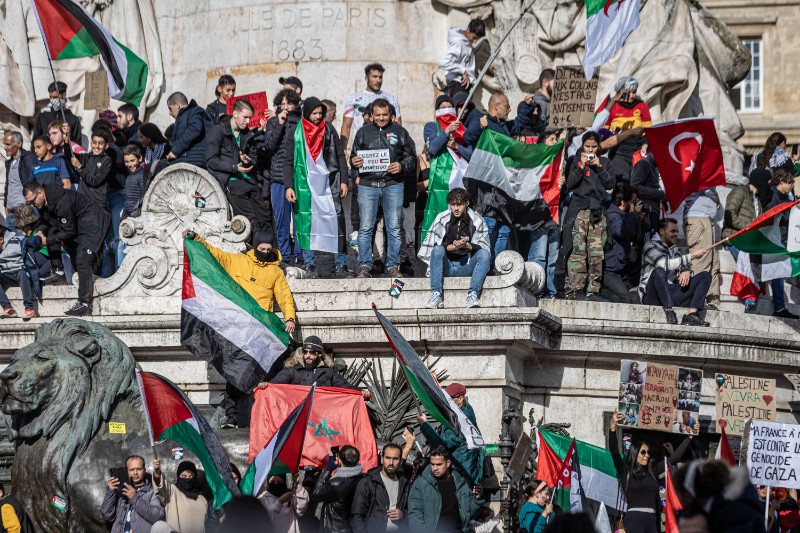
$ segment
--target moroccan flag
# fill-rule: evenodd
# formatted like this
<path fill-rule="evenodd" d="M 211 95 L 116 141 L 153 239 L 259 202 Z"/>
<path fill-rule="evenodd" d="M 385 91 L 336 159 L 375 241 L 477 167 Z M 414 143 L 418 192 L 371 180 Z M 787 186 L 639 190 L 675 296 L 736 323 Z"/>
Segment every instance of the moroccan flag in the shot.
<path fill-rule="evenodd" d="M 179 388 L 166 378 L 157 374 L 142 371 L 137 367 L 136 372 L 139 390 L 142 400 L 143 410 L 150 436 L 151 445 L 160 440 L 169 439 L 189 450 L 198 458 L 204 469 L 206 480 L 214 496 L 212 505 L 216 510 L 233 497 L 239 495 L 239 490 L 234 481 L 226 453 L 218 438 L 206 420 Z"/>
<path fill-rule="evenodd" d="M 754 219 L 748 227 L 732 235 L 728 239 L 729 243 L 741 251 L 749 252 L 753 271 L 753 278 L 762 282 L 781 278 L 794 277 L 800 275 L 800 207 L 796 207 L 800 201 L 781 203 Z M 781 226 L 788 218 L 788 230 L 786 243 L 781 237 Z M 761 257 L 758 262 L 752 257 L 756 253 Z"/>
<path fill-rule="evenodd" d="M 587 81 L 592 79 L 597 69 L 609 61 L 617 50 L 621 48 L 628 37 L 640 24 L 639 14 L 640 4 L 639 0 L 585 0 L 586 13 L 587 17 L 586 28 L 585 54 L 582 62 Z"/>
<path fill-rule="evenodd" d="M 726 433 L 724 427 L 721 426 L 721 435 L 719 444 L 716 453 L 715 458 L 723 461 L 732 467 L 737 466 L 737 461 L 733 453 Z"/>
<path fill-rule="evenodd" d="M 665 522 L 664 533 L 679 533 L 677 512 L 682 510 L 682 505 L 679 500 L 671 478 L 672 475 L 669 463 L 665 457 L 665 481 L 666 503 L 664 515 L 665 515 Z"/>
<path fill-rule="evenodd" d="M 254 457 L 242 479 L 242 493 L 252 495 L 260 489 L 269 475 L 278 475 L 288 473 L 295 473 L 299 470 L 307 432 L 307 427 L 310 417 L 316 385 L 312 385 L 301 403 L 291 411 L 262 449 Z"/>
<path fill-rule="evenodd" d="M 444 392 L 414 349 L 386 317 L 379 313 L 373 304 L 374 311 L 396 355 L 411 388 L 428 414 L 444 426 L 459 434 L 465 439 L 468 449 L 482 448 L 485 443 L 479 431 L 469 420 L 448 394 Z"/>
<path fill-rule="evenodd" d="M 611 454 L 608 450 L 575 439 L 575 457 L 572 464 L 573 472 L 577 471 L 579 475 L 572 478 L 571 492 L 580 491 L 585 499 L 604 503 L 607 508 L 618 509 L 621 502 L 625 508 L 624 499 L 621 495 L 616 471 Z M 557 486 L 565 459 L 574 439 L 539 428 L 537 432 L 538 459 L 537 478 L 546 482 L 551 486 Z"/>
<path fill-rule="evenodd" d="M 464 180 L 473 180 L 492 187 L 496 192 L 495 199 L 500 204 L 492 206 L 509 213 L 509 217 L 515 224 L 523 222 L 527 229 L 534 229 L 551 219 L 557 222 L 560 193 L 557 182 L 561 165 L 563 140 L 552 146 L 541 144 L 529 145 L 486 128 L 481 135 L 469 163 Z"/>
<path fill-rule="evenodd" d="M 750 255 L 746 252 L 740 251 L 737 258 L 735 271 L 732 278 L 730 289 L 730 294 L 742 300 L 757 300 L 760 294 L 764 293 L 764 287 L 760 285 L 760 280 L 754 270 Z"/>
<path fill-rule="evenodd" d="M 185 237 L 181 322 L 181 344 L 195 356 L 208 362 L 233 385 L 243 391 L 249 391 L 265 378 L 272 365 L 287 349 L 290 339 L 282 320 L 273 313 L 265 310 L 231 277 L 203 244 Z"/>
<path fill-rule="evenodd" d="M 361 464 L 366 471 L 378 465 L 377 448 L 363 396 L 360 391 L 331 387 L 317 387 L 309 419 L 303 426 L 306 435 L 300 465 L 321 469 L 325 467 L 332 446 L 354 445 L 361 453 Z M 292 411 L 302 404 L 309 391 L 309 386 L 271 384 L 265 389 L 256 389 L 251 415 L 249 450 L 249 460 L 253 459 L 256 455 L 269 441 Z"/>
<path fill-rule="evenodd" d="M 697 191 L 712 187 L 726 185 L 725 171 L 722 156 L 722 152 L 713 119 L 700 117 L 663 123 L 645 129 L 645 133 L 663 182 L 670 210 L 674 212 L 689 195 Z"/>
<path fill-rule="evenodd" d="M 463 179 L 468 165 L 467 161 L 448 147 L 447 150 L 434 157 L 431 162 L 428 187 L 428 194 L 422 227 L 422 236 L 420 242 L 424 242 L 427 232 L 438 214 L 449 209 L 446 198 L 450 190 L 464 186 Z"/>
<path fill-rule="evenodd" d="M 344 249 L 344 230 L 340 226 L 334 196 L 339 194 L 339 181 L 331 184 L 329 178 L 330 174 L 323 157 L 324 140 L 326 128 L 325 120 L 317 126 L 303 117 L 295 130 L 294 139 L 293 179 L 296 201 L 293 206 L 295 224 L 299 245 L 304 250 L 312 250 L 337 253 Z"/>
<path fill-rule="evenodd" d="M 43 37 L 48 56 L 52 60 L 82 58 L 100 55 L 107 73 L 110 97 L 139 107 L 144 94 L 148 72 L 146 63 L 118 41 L 86 11 L 79 5 L 71 0 L 32 0 L 33 10 Z"/>

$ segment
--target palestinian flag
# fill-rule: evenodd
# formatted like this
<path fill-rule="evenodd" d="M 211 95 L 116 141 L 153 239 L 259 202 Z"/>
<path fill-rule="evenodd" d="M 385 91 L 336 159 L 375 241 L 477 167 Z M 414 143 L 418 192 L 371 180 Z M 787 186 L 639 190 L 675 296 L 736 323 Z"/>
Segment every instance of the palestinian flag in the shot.
<path fill-rule="evenodd" d="M 571 484 L 571 493 L 579 492 L 584 500 L 602 502 L 607 508 L 618 509 L 621 503 L 625 507 L 611 453 L 607 450 L 575 439 L 574 451 L 575 455 L 572 465 L 573 473 Z M 557 486 L 564 462 L 573 440 L 569 437 L 538 428 L 537 433 L 538 459 L 537 478 L 546 482 L 551 486 Z"/>
<path fill-rule="evenodd" d="M 639 0 L 585 0 L 587 18 L 586 29 L 585 54 L 582 62 L 587 80 L 592 79 L 597 69 L 609 61 L 617 50 L 621 48 L 630 34 L 639 27 L 640 21 L 639 16 L 640 4 Z"/>
<path fill-rule="evenodd" d="M 317 386 L 313 384 L 307 395 L 301 404 L 296 407 L 283 422 L 264 448 L 256 455 L 242 479 L 241 484 L 243 494 L 252 495 L 259 490 L 269 475 L 278 475 L 288 473 L 296 473 L 299 469 L 314 395 Z"/>
<path fill-rule="evenodd" d="M 727 435 L 723 426 L 720 426 L 720 433 L 721 431 L 720 441 L 716 451 L 715 458 L 723 461 L 732 467 L 736 466 L 738 462 L 734 455 Z"/>
<path fill-rule="evenodd" d="M 226 453 L 218 438 L 206 420 L 179 388 L 167 379 L 157 374 L 142 371 L 137 367 L 136 374 L 145 418 L 150 435 L 151 446 L 160 440 L 169 439 L 179 444 L 190 451 L 198 458 L 204 469 L 206 480 L 214 496 L 212 505 L 216 510 L 233 497 L 239 495 L 239 490 L 234 481 Z"/>
<path fill-rule="evenodd" d="M 210 363 L 229 382 L 242 391 L 249 391 L 265 378 L 273 363 L 287 350 L 290 340 L 282 320 L 273 313 L 265 310 L 224 269 L 203 243 L 185 237 L 181 322 L 181 342 L 193 355 Z"/>
<path fill-rule="evenodd" d="M 793 277 L 800 275 L 800 208 L 796 208 L 800 201 L 779 204 L 758 217 L 746 228 L 732 235 L 728 239 L 729 243 L 741 251 L 751 254 L 751 262 L 753 270 L 753 278 L 762 282 L 774 279 Z M 788 218 L 788 238 L 785 243 L 781 236 L 781 226 Z M 760 254 L 760 262 L 753 261 L 753 254 Z"/>
<path fill-rule="evenodd" d="M 33 9 L 40 29 L 49 58 L 53 60 L 82 58 L 100 55 L 107 73 L 110 97 L 136 106 L 140 105 L 145 91 L 148 69 L 146 63 L 118 41 L 86 11 L 78 4 L 70 0 L 32 0 Z"/>
<path fill-rule="evenodd" d="M 561 165 L 563 140 L 552 146 L 541 144 L 528 145 L 486 128 L 481 135 L 466 170 L 465 181 L 476 203 L 480 203 L 479 198 L 489 192 L 491 207 L 504 213 L 509 222 L 528 230 L 537 229 L 552 220 L 557 222 L 560 193 L 557 183 Z"/>
<path fill-rule="evenodd" d="M 324 120 L 317 126 L 303 117 L 295 130 L 294 138 L 293 181 L 296 201 L 293 205 L 294 217 L 299 246 L 304 250 L 311 250 L 337 253 L 344 249 L 344 238 L 343 221 L 339 219 L 334 196 L 339 194 L 339 180 L 331 184 L 329 178 L 330 174 L 323 157 L 324 140 L 327 125 Z"/>
<path fill-rule="evenodd" d="M 386 317 L 379 313 L 373 304 L 374 311 L 398 359 L 411 388 L 428 414 L 440 423 L 465 439 L 468 449 L 483 448 L 484 441 L 479 431 L 469 420 L 448 394 L 444 392 L 414 349 Z"/>
<path fill-rule="evenodd" d="M 422 236 L 420 242 L 424 242 L 425 237 L 437 215 L 449 209 L 446 198 L 451 189 L 464 187 L 463 180 L 468 164 L 466 160 L 448 147 L 446 152 L 441 153 L 432 159 L 429 176 L 428 194 L 422 226 Z M 455 111 L 451 109 L 442 109 L 437 111 L 437 119 L 442 111 Z M 438 131 L 442 131 L 440 124 Z"/>

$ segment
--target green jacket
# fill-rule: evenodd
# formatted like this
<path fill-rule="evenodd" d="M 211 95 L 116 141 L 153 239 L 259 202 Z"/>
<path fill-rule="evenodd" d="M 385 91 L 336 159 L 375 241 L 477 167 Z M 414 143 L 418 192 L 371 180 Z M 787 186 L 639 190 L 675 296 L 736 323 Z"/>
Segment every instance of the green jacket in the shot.
<path fill-rule="evenodd" d="M 417 533 L 431 533 L 436 530 L 441 510 L 442 502 L 437 483 L 432 473 L 431 467 L 427 466 L 420 477 L 412 484 L 408 502 L 408 518 L 411 531 Z M 459 507 L 462 532 L 468 533 L 470 529 L 470 521 L 477 513 L 484 503 L 483 499 L 478 500 L 473 493 L 473 486 L 460 475 L 456 470 L 452 468 L 451 473 L 454 479 Z"/>
<path fill-rule="evenodd" d="M 473 485 L 479 483 L 483 478 L 484 449 L 480 448 L 470 450 L 467 446 L 465 439 L 461 436 L 448 428 L 441 426 L 436 430 L 428 423 L 424 423 L 420 429 L 430 447 L 441 444 L 447 447 L 451 454 L 454 468 L 458 470 L 461 475 L 469 480 Z M 470 405 L 465 403 L 461 410 L 477 429 L 474 411 Z"/>
<path fill-rule="evenodd" d="M 723 225 L 722 238 L 726 239 L 736 232 L 746 227 L 752 222 L 755 217 L 755 210 L 754 201 L 759 205 L 759 212 L 762 213 L 763 211 L 758 198 L 753 196 L 748 185 L 734 187 L 729 194 L 726 200 Z"/>

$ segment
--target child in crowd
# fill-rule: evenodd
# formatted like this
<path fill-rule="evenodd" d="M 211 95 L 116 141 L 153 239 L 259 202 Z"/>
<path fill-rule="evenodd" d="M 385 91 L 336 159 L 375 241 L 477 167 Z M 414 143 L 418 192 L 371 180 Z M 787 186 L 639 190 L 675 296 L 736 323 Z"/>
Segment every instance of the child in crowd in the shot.
<path fill-rule="evenodd" d="M 29 181 L 35 181 L 41 185 L 45 185 L 55 183 L 62 183 L 65 188 L 69 189 L 72 185 L 69 172 L 66 165 L 65 160 L 61 157 L 54 157 L 52 153 L 52 145 L 48 137 L 41 136 L 34 139 L 33 144 L 33 149 L 38 161 L 32 166 Z"/>
<path fill-rule="evenodd" d="M 232 76 L 227 74 L 220 77 L 217 86 L 215 90 L 216 100 L 212 102 L 207 106 L 206 110 L 215 125 L 219 123 L 221 118 L 227 115 L 227 106 L 226 102 L 228 98 L 234 97 L 236 92 L 236 81 Z"/>
<path fill-rule="evenodd" d="M 92 132 L 90 153 L 74 154 L 71 160 L 72 167 L 79 173 L 81 184 L 78 192 L 86 196 L 91 202 L 105 210 L 107 206 L 107 188 L 114 169 L 113 160 L 105 153 L 111 140 L 107 131 L 100 129 Z"/>
<path fill-rule="evenodd" d="M 145 190 L 146 181 L 145 176 L 146 169 L 143 163 L 143 157 L 138 146 L 134 145 L 127 145 L 124 150 L 124 162 L 129 173 L 125 181 L 125 199 L 123 219 L 134 216 L 139 216 L 141 212 L 141 203 Z"/>

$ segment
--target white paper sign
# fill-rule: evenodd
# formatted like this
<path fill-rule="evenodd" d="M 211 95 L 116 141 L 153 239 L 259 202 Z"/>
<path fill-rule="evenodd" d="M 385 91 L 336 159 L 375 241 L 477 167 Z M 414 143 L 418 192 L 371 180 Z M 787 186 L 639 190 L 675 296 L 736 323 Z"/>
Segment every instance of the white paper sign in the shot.
<path fill-rule="evenodd" d="M 773 487 L 794 488 L 800 488 L 800 426 L 791 424 L 759 421 L 754 420 L 751 425 L 749 437 L 749 445 L 747 455 L 747 466 L 751 482 L 756 485 L 765 485 Z"/>
<path fill-rule="evenodd" d="M 363 165 L 359 170 L 360 173 L 382 172 L 386 172 L 390 163 L 390 158 L 389 149 L 381 149 L 379 150 L 371 150 L 357 151 L 357 155 L 363 159 Z"/>

